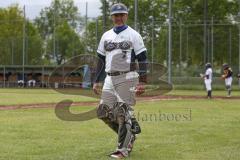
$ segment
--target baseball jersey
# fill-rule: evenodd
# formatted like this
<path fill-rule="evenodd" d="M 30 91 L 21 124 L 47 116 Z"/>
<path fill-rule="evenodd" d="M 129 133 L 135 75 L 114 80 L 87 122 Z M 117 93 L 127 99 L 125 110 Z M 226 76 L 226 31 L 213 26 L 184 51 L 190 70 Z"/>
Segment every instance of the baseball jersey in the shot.
<path fill-rule="evenodd" d="M 212 69 L 210 68 L 208 68 L 205 73 L 205 80 L 212 80 Z"/>
<path fill-rule="evenodd" d="M 229 78 L 233 76 L 232 75 L 233 73 L 231 68 L 226 69 L 224 70 L 224 74 L 225 78 Z"/>
<path fill-rule="evenodd" d="M 104 33 L 100 41 L 97 52 L 101 55 L 107 57 L 105 58 L 106 62 L 105 71 L 106 72 L 127 71 L 130 71 L 130 66 L 131 62 L 135 62 L 134 56 L 138 55 L 144 51 L 146 51 L 146 47 L 144 45 L 143 40 L 140 34 L 130 27 L 128 26 L 127 28 L 118 34 L 113 31 L 115 30 L 112 29 Z"/>

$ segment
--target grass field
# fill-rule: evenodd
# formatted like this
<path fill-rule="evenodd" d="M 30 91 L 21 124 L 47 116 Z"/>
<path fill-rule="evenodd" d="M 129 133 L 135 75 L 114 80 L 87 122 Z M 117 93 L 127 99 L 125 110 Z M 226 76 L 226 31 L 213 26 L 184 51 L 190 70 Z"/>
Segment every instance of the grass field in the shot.
<path fill-rule="evenodd" d="M 136 117 L 139 121 L 142 127 L 142 132 L 136 141 L 134 150 L 129 159 L 136 160 L 200 160 L 204 159 L 211 160 L 239 160 L 240 154 L 240 100 L 211 100 L 163 100 L 151 102 L 142 102 L 137 104 L 135 108 Z M 0 110 L 0 159 L 3 160 L 71 160 L 105 160 L 109 158 L 105 155 L 116 148 L 116 135 L 105 125 L 100 121 L 96 119 L 83 122 L 68 122 L 59 120 L 54 113 L 54 109 L 50 108 L 40 109 Z M 0 89 L 0 105 L 24 104 L 57 102 L 66 98 L 66 96 L 49 90 L 36 90 Z M 205 95 L 205 91 L 172 91 L 169 95 Z M 97 99 L 77 96 L 68 96 L 67 98 L 76 101 L 93 101 Z M 78 113 L 90 110 L 93 106 L 72 107 L 73 113 Z M 225 95 L 225 91 L 217 91 L 213 94 L 220 95 Z M 235 92 L 234 95 L 240 95 L 240 92 Z"/>
<path fill-rule="evenodd" d="M 98 101 L 97 99 L 93 98 L 76 95 L 65 95 L 57 92 L 53 90 L 41 89 L 0 89 L 0 105 L 9 105 L 24 104 L 45 103 L 56 103 L 62 100 L 67 99 L 73 100 L 74 102 L 91 101 Z M 170 92 L 166 95 L 177 95 L 190 96 L 188 95 L 204 96 L 207 94 L 204 90 L 174 90 Z M 216 90 L 218 91 L 213 91 L 213 96 L 226 96 L 226 91 L 222 90 Z M 236 91 L 235 91 L 231 94 L 234 96 L 240 96 L 240 90 Z"/>

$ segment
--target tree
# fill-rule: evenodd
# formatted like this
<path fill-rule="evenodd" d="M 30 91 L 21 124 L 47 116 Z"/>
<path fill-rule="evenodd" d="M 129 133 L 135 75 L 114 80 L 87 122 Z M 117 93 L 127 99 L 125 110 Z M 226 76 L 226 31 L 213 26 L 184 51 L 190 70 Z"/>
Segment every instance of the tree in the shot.
<path fill-rule="evenodd" d="M 46 43 L 46 57 L 57 62 L 58 65 L 62 63 L 66 59 L 79 54 L 84 53 L 84 48 L 81 42 L 80 37 L 78 32 L 79 26 L 81 29 L 82 17 L 79 16 L 78 9 L 74 4 L 73 0 L 54 0 L 49 7 L 44 8 L 41 12 L 39 17 L 36 18 L 35 22 L 40 32 L 42 37 Z"/>
<path fill-rule="evenodd" d="M 24 20 L 23 12 L 18 5 L 14 5 L 7 8 L 1 8 L 0 11 L 0 54 L 1 58 L 0 60 L 0 64 L 4 65 L 8 65 L 12 64 L 17 65 L 22 65 L 23 49 L 23 38 L 27 43 L 26 42 L 25 57 L 25 64 L 40 64 L 42 61 L 42 41 L 40 36 L 35 26 L 28 19 Z M 25 37 L 23 37 L 23 26 L 24 22 L 26 26 L 26 33 Z"/>
<path fill-rule="evenodd" d="M 178 42 L 179 36 L 179 23 L 181 18 L 184 24 L 183 29 L 185 33 L 187 29 L 189 33 L 189 45 L 190 57 L 185 57 L 185 60 L 191 59 L 192 63 L 198 65 L 204 65 L 203 57 L 204 41 L 204 25 L 203 27 L 204 21 L 204 0 L 198 0 L 194 1 L 190 0 L 177 0 L 174 4 L 174 20 L 176 25 L 174 35 L 174 48 L 178 48 L 179 44 Z M 237 14 L 238 8 L 237 1 L 217 0 L 219 1 L 209 0 L 208 1 L 207 9 L 208 8 L 206 23 L 207 23 L 207 32 L 211 33 L 211 21 L 213 17 L 214 23 L 214 40 L 214 53 L 215 51 L 214 60 L 215 65 L 219 65 L 223 63 L 223 61 L 227 62 L 229 57 L 227 57 L 229 50 L 229 28 L 232 28 L 232 35 L 236 35 L 236 26 L 233 25 L 230 17 Z M 209 50 L 207 52 L 207 61 L 211 60 L 210 56 L 211 54 L 211 39 L 207 40 Z M 177 51 L 173 53 L 174 57 L 178 57 L 179 50 L 175 50 Z M 233 49 L 233 55 L 237 56 L 237 48 L 235 48 L 235 52 Z M 186 40 L 186 34 L 183 33 L 183 39 Z M 184 47 L 184 51 L 186 52 L 186 48 Z M 233 39 L 237 38 L 233 36 Z M 211 35 L 208 36 L 211 38 Z"/>
<path fill-rule="evenodd" d="M 173 7 L 173 54 L 172 58 L 173 68 L 177 68 L 180 63 L 180 21 L 182 21 L 182 50 L 181 61 L 187 69 L 191 66 L 199 67 L 200 65 L 204 65 L 203 56 L 204 43 L 203 38 L 204 32 L 203 28 L 204 16 L 204 0 L 175 0 Z M 214 1 L 216 0 L 208 0 L 208 14 L 207 23 L 208 25 L 207 30 L 209 37 L 208 43 L 209 47 L 207 55 L 210 62 L 211 58 L 211 18 L 214 17 L 214 28 L 213 32 L 214 36 L 214 66 L 218 65 L 219 66 L 224 62 L 228 62 L 230 58 L 229 51 L 230 51 L 229 38 L 230 29 L 232 33 L 232 62 L 236 66 L 238 59 L 233 57 L 238 57 L 238 31 L 237 26 L 232 23 L 232 17 L 238 13 L 238 7 L 237 0 L 228 1 L 224 0 Z M 168 38 L 167 34 L 168 30 L 167 24 L 168 12 L 168 0 L 151 0 L 153 1 L 138 0 L 138 30 L 143 37 L 146 46 L 148 50 L 148 57 L 150 61 L 152 58 L 151 54 L 152 50 L 152 41 L 154 45 L 154 61 L 166 64 L 167 58 L 167 52 Z M 107 0 L 106 5 L 107 29 L 112 29 L 112 24 L 109 18 L 110 5 L 119 2 L 126 4 L 129 9 L 129 18 L 127 24 L 132 27 L 134 26 L 134 0 Z M 87 42 L 93 52 L 96 49 L 95 45 L 90 45 L 97 40 L 95 39 L 96 30 L 96 25 L 95 21 L 88 25 L 88 33 L 92 33 L 88 38 Z M 99 38 L 103 34 L 102 25 L 103 16 L 98 17 L 99 23 L 98 32 Z M 104 11 L 104 0 L 101 0 L 102 4 L 101 10 Z M 227 24 L 222 26 L 218 24 Z M 154 24 L 151 23 L 154 19 Z M 153 36 L 152 33 L 152 28 L 153 30 Z"/>
<path fill-rule="evenodd" d="M 48 39 L 47 46 L 47 55 L 52 56 L 54 56 L 52 52 L 52 49 L 54 40 L 56 44 L 55 57 L 56 55 L 57 64 L 62 64 L 66 59 L 67 58 L 73 57 L 81 53 L 83 53 L 84 49 L 84 48 L 81 42 L 80 43 L 80 38 L 68 24 L 69 23 L 65 22 L 63 23 L 57 27 L 55 32 L 56 32 L 55 40 L 51 37 Z"/>

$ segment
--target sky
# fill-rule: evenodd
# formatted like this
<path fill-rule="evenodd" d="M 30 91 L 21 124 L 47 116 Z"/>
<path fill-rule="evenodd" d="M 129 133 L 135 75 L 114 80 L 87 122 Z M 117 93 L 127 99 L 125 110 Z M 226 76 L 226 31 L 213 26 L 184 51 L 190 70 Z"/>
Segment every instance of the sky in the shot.
<path fill-rule="evenodd" d="M 26 11 L 26 15 L 29 19 L 33 19 L 37 16 L 38 16 L 41 10 L 42 9 L 47 6 L 49 6 L 52 0 L 0 0 L 0 7 L 3 8 L 7 7 L 12 4 L 17 3 L 21 6 L 24 6 L 25 4 Z M 86 2 L 88 2 L 88 17 L 94 18 L 95 17 L 101 14 L 99 9 L 101 5 L 100 0 L 74 0 L 75 3 L 78 7 L 81 15 L 84 16 L 86 11 Z"/>

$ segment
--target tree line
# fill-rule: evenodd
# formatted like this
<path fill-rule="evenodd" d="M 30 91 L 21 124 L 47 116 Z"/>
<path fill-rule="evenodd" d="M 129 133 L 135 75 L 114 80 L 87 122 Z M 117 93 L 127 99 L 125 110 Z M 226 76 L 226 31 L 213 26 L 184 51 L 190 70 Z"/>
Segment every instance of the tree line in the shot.
<path fill-rule="evenodd" d="M 111 29 L 112 25 L 109 14 L 110 6 L 114 3 L 119 2 L 119 0 L 101 0 L 102 5 L 101 9 L 102 15 L 93 20 L 89 19 L 86 27 L 85 22 L 73 0 L 53 0 L 51 5 L 42 9 L 39 16 L 33 21 L 24 18 L 23 9 L 16 5 L 0 9 L 0 64 L 5 65 L 22 65 L 22 54 L 25 53 L 25 62 L 29 65 L 41 65 L 60 64 L 69 58 L 84 53 L 96 54 L 97 44 L 106 27 L 106 30 Z M 207 61 L 213 61 L 216 66 L 226 62 L 236 65 L 238 64 L 238 38 L 239 6 L 237 0 L 208 0 L 207 9 L 204 13 L 204 3 L 207 0 L 175 0 L 173 7 L 173 66 L 183 66 L 202 65 Z M 154 60 L 155 62 L 166 63 L 167 57 L 167 38 L 168 0 L 138 0 L 138 18 L 137 29 L 144 38 L 145 43 L 148 49 L 148 56 L 150 60 Z M 129 9 L 129 16 L 128 25 L 134 27 L 134 0 L 121 0 L 121 2 L 127 5 Z M 208 45 L 205 55 L 204 54 L 204 46 Z M 204 38 L 204 25 L 206 25 L 206 33 Z M 22 29 L 25 24 L 25 37 Z M 104 25 L 103 16 L 105 15 L 106 22 Z M 23 51 L 23 43 L 25 46 Z"/>

